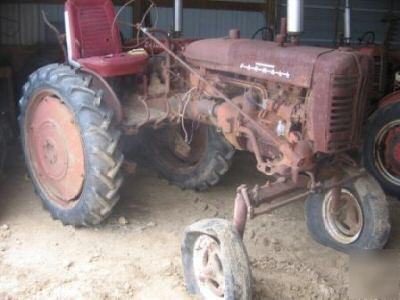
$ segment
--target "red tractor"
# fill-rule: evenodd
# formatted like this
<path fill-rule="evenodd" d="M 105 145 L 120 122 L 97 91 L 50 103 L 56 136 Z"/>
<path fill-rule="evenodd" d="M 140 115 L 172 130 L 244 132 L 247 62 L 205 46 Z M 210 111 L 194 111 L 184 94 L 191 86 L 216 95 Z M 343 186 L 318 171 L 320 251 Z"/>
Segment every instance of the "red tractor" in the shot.
<path fill-rule="evenodd" d="M 239 30 L 232 30 L 227 38 L 209 39 L 192 42 L 174 38 L 161 30 L 136 26 L 143 36 L 135 49 L 123 53 L 114 9 L 110 0 L 68 0 L 65 7 L 67 56 L 66 63 L 45 66 L 32 74 L 24 87 L 20 105 L 20 128 L 26 163 L 36 191 L 51 214 L 65 224 L 87 226 L 99 223 L 107 217 L 118 200 L 123 178 L 120 167 L 125 163 L 119 138 L 140 135 L 156 168 L 170 180 L 182 187 L 202 190 L 217 183 L 219 179 L 229 168 L 235 150 L 245 150 L 254 153 L 258 170 L 266 176 L 266 184 L 252 188 L 242 185 L 237 190 L 233 224 L 221 219 L 204 220 L 191 226 L 186 230 L 182 248 L 184 270 L 188 289 L 208 299 L 251 299 L 251 279 L 247 256 L 242 240 L 247 220 L 306 197 L 306 218 L 310 233 L 321 244 L 346 252 L 368 249 L 382 249 L 390 234 L 388 206 L 385 195 L 377 182 L 347 153 L 360 147 L 373 62 L 368 55 L 349 49 L 333 49 L 301 46 L 297 44 L 299 12 L 294 5 L 289 5 L 288 28 L 293 42 L 288 44 L 285 21 L 276 42 L 241 39 Z M 115 84 L 120 77 L 130 77 L 129 86 Z"/>
<path fill-rule="evenodd" d="M 365 131 L 364 144 L 362 153 L 364 165 L 379 182 L 386 191 L 396 197 L 400 194 L 400 50 L 393 47 L 392 43 L 398 31 L 400 18 L 392 16 L 389 16 L 385 21 L 388 25 L 386 36 L 382 45 L 376 45 L 374 42 L 374 33 L 370 31 L 365 33 L 360 39 L 360 44 L 367 43 L 358 50 L 373 57 L 375 68 L 375 74 L 373 88 L 371 95 L 373 113 L 369 116 Z"/>

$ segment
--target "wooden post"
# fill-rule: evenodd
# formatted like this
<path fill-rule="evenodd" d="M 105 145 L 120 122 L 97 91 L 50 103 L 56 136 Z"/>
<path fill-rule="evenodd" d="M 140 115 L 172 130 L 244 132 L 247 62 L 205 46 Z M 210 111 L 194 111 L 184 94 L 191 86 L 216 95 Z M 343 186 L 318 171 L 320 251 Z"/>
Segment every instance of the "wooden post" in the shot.
<path fill-rule="evenodd" d="M 334 22 L 333 45 L 335 48 L 338 44 L 339 25 L 340 13 L 340 0 L 336 0 L 335 2 L 334 17 L 333 24 Z"/>
<path fill-rule="evenodd" d="M 141 22 L 143 11 L 143 0 L 137 0 L 133 2 L 131 6 L 132 6 L 133 13 L 132 14 L 132 22 L 133 24 L 137 24 Z M 133 29 L 133 32 L 134 38 L 137 34 L 137 30 L 135 29 Z"/>
<path fill-rule="evenodd" d="M 276 32 L 276 22 L 277 14 L 276 16 L 277 8 L 277 0 L 266 0 L 266 8 L 265 12 L 266 18 L 266 24 L 270 31 L 268 33 L 269 36 L 266 38 L 269 40 L 271 40 L 275 34 Z"/>

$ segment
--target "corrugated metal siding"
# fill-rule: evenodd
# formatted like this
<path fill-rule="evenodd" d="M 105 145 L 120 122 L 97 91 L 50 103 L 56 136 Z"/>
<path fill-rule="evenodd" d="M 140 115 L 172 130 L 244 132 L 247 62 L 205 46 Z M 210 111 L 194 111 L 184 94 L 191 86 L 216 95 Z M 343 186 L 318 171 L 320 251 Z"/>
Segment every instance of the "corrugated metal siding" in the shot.
<path fill-rule="evenodd" d="M 41 19 L 41 9 L 46 12 L 50 21 L 64 32 L 63 5 L 25 4 L 0 4 L 0 44 L 7 45 L 33 45 L 39 43 L 48 43 L 55 42 L 54 34 L 44 25 Z M 243 37 L 249 37 L 259 28 L 265 25 L 265 15 L 260 12 L 244 12 L 220 10 L 184 9 L 184 36 L 201 38 L 226 36 L 229 29 L 234 28 L 240 28 Z M 305 0 L 305 31 L 301 38 L 303 42 L 311 43 L 330 44 L 334 38 L 334 0 Z M 372 30 L 376 32 L 378 42 L 382 41 L 386 26 L 381 21 L 387 12 L 389 0 L 352 0 L 352 34 L 354 41 L 365 31 Z M 169 8 L 158 8 L 158 27 L 169 30 L 173 23 L 173 10 Z M 120 19 L 129 22 L 132 18 L 132 10 L 129 6 L 121 15 Z M 132 36 L 132 28 L 121 26 L 124 36 L 128 38 Z M 400 15 L 400 1 L 395 1 L 395 12 Z M 286 16 L 285 6 L 283 3 L 280 8 L 280 16 Z M 242 2 L 264 2 L 264 0 L 242 0 Z M 340 15 L 339 28 L 343 27 L 342 15 Z M 154 10 L 151 14 L 153 21 L 156 14 Z M 399 45 L 400 41 L 396 41 Z"/>
<path fill-rule="evenodd" d="M 227 36 L 229 29 L 236 28 L 240 28 L 243 37 L 249 37 L 259 28 L 265 25 L 265 18 L 263 13 L 259 12 L 244 12 L 224 10 L 192 9 L 184 9 L 183 14 L 183 24 L 184 36 L 189 37 L 203 38 L 210 37 L 216 37 Z M 169 30 L 173 23 L 173 8 L 158 8 L 158 18 L 157 27 Z M 153 9 L 151 16 L 152 20 L 156 20 L 156 13 Z"/>
<path fill-rule="evenodd" d="M 58 28 L 60 32 L 64 32 L 64 5 L 48 4 L 0 4 L 0 45 L 19 45 L 23 46 L 48 43 L 52 44 L 56 43 L 56 38 L 54 34 L 44 23 L 41 15 L 41 11 L 45 12 L 50 22 Z M 120 15 L 119 20 L 128 22 L 132 20 L 132 8 L 128 7 Z M 124 36 L 128 38 L 132 36 L 132 28 L 125 26 L 121 26 L 121 30 Z M 116 10 L 120 9 L 116 6 Z"/>
<path fill-rule="evenodd" d="M 335 8 L 333 0 L 305 0 L 305 15 L 304 32 L 301 37 L 302 42 L 307 43 L 331 44 L 334 38 L 334 28 Z M 367 31 L 374 31 L 376 35 L 376 43 L 382 43 L 385 32 L 387 26 L 380 21 L 387 15 L 389 7 L 389 0 L 382 1 L 374 0 L 351 0 L 351 24 L 352 38 L 353 42 L 358 42 L 358 38 Z M 280 16 L 286 16 L 286 1 L 281 1 Z M 339 13 L 339 32 L 343 32 L 343 13 Z M 400 16 L 400 1 L 395 1 L 394 13 Z M 396 41 L 395 44 L 400 45 L 400 41 Z M 345 2 L 342 0 L 342 5 Z"/>

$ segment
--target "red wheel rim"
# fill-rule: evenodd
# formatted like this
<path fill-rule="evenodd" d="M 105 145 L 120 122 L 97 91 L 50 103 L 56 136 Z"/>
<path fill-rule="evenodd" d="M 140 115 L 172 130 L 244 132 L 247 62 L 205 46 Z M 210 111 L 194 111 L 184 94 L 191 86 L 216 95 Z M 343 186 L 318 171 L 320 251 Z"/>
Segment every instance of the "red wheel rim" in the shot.
<path fill-rule="evenodd" d="M 85 168 L 84 159 L 84 152 L 82 140 L 79 128 L 76 124 L 74 116 L 70 109 L 57 97 L 53 94 L 49 92 L 43 92 L 38 95 L 32 100 L 27 112 L 27 131 L 26 138 L 30 161 L 35 178 L 39 182 L 42 189 L 49 199 L 64 206 L 72 206 L 81 193 L 84 181 Z"/>
<path fill-rule="evenodd" d="M 373 156 L 375 165 L 377 169 L 384 178 L 392 184 L 396 185 L 400 185 L 400 119 L 397 119 L 387 124 L 376 134 L 375 139 L 374 151 Z"/>
<path fill-rule="evenodd" d="M 363 227 L 364 219 L 361 207 L 355 195 L 351 191 L 344 188 L 341 188 L 337 197 L 334 194 L 334 189 L 331 189 L 325 196 L 323 201 L 322 210 L 323 218 L 325 227 L 332 237 L 337 241 L 343 244 L 348 244 L 352 243 L 358 239 Z"/>
<path fill-rule="evenodd" d="M 195 278 L 201 292 L 205 299 L 215 300 L 224 299 L 225 291 L 225 283 L 224 268 L 222 263 L 221 248 L 217 241 L 211 237 L 204 234 L 197 239 L 194 246 L 193 261 L 194 272 Z"/>
<path fill-rule="evenodd" d="M 397 126 L 389 130 L 385 142 L 386 146 L 385 155 L 386 160 L 390 168 L 396 175 L 400 176 L 400 126 Z"/>

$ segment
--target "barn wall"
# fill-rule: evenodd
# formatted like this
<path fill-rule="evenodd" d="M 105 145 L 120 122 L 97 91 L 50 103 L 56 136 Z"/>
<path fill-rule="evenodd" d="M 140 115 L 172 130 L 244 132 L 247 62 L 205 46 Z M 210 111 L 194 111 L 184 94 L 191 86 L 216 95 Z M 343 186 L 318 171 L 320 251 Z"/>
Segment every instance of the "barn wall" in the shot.
<path fill-rule="evenodd" d="M 56 42 L 54 36 L 44 25 L 40 15 L 42 10 L 46 11 L 49 20 L 57 25 L 63 32 L 63 5 L 27 4 L 0 4 L 0 27 L 1 31 L 0 44 L 5 45 L 33 45 L 39 43 L 43 44 Z M 240 28 L 244 37 L 249 37 L 259 28 L 265 25 L 265 15 L 261 12 L 244 12 L 221 10 L 191 9 L 184 9 L 184 35 L 188 37 L 198 37 L 202 38 L 220 36 L 225 36 L 230 28 Z M 305 31 L 301 39 L 306 43 L 329 44 L 334 40 L 334 25 L 335 11 L 334 6 L 335 0 L 305 0 Z M 387 12 L 389 0 L 352 0 L 352 34 L 355 40 L 365 31 L 372 30 L 376 32 L 378 42 L 382 41 L 386 26 L 380 21 Z M 171 28 L 173 21 L 173 9 L 160 7 L 158 11 L 158 27 L 166 29 Z M 121 14 L 121 20 L 129 22 L 132 18 L 132 9 L 128 8 Z M 285 0 L 279 5 L 280 16 L 286 15 Z M 131 37 L 132 29 L 122 26 L 122 30 L 125 37 Z M 400 1 L 395 1 L 396 13 L 400 14 Z M 154 21 L 157 15 L 154 10 L 151 15 Z M 263 0 L 246 0 L 250 2 L 263 2 Z M 342 19 L 340 14 L 339 23 L 342 27 Z"/>
<path fill-rule="evenodd" d="M 184 35 L 188 37 L 198 37 L 203 38 L 207 37 L 226 36 L 229 30 L 233 28 L 240 28 L 243 36 L 248 37 L 252 35 L 256 30 L 265 25 L 265 15 L 261 12 L 247 12 L 223 10 L 193 9 L 184 9 L 183 16 L 183 23 Z M 169 29 L 173 24 L 173 8 L 158 8 L 158 27 Z M 157 14 L 154 10 L 151 15 L 155 22 Z"/>
<path fill-rule="evenodd" d="M 305 0 L 305 16 L 304 33 L 301 38 L 303 42 L 314 44 L 331 44 L 334 39 L 335 0 Z M 352 40 L 356 43 L 361 35 L 367 31 L 374 31 L 376 35 L 376 42 L 381 44 L 386 30 L 386 24 L 380 21 L 388 14 L 390 0 L 350 0 L 352 9 L 351 18 L 351 26 Z M 281 1 L 280 10 L 280 16 L 286 16 L 286 1 Z M 394 13 L 400 16 L 400 1 L 394 1 Z M 343 14 L 339 13 L 339 32 L 343 32 Z M 400 39 L 395 42 L 400 46 Z M 344 0 L 340 3 L 344 5 Z"/>
<path fill-rule="evenodd" d="M 54 33 L 43 23 L 41 12 L 43 11 L 46 13 L 48 20 L 58 28 L 60 32 L 64 32 L 64 9 L 63 5 L 51 4 L 0 4 L 0 45 L 15 45 L 26 46 L 38 44 L 55 44 L 57 40 Z M 132 8 L 128 6 L 121 14 L 119 19 L 122 21 L 132 21 Z M 124 25 L 121 29 L 124 35 L 128 37 L 132 36 L 132 29 Z"/>

